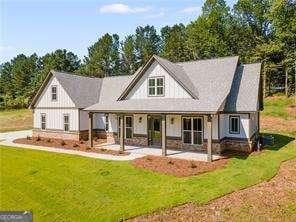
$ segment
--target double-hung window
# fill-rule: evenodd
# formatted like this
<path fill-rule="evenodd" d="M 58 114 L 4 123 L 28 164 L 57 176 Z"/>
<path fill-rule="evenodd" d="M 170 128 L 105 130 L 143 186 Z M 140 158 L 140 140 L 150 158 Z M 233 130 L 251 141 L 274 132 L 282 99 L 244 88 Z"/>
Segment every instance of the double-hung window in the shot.
<path fill-rule="evenodd" d="M 164 94 L 164 77 L 152 77 L 154 78 L 149 78 L 148 81 L 148 95 L 151 96 L 163 96 Z"/>
<path fill-rule="evenodd" d="M 46 129 L 46 115 L 47 114 L 43 113 L 41 115 L 41 129 L 44 130 Z"/>
<path fill-rule="evenodd" d="M 125 138 L 132 138 L 133 136 L 133 120 L 132 116 L 125 116 L 124 120 L 125 122 L 124 126 L 125 124 L 124 132 Z M 122 117 L 118 117 L 118 137 L 120 138 L 121 127 L 121 123 L 120 122 L 122 121 L 120 121 Z"/>
<path fill-rule="evenodd" d="M 182 124 L 183 133 L 182 131 L 183 140 L 183 143 L 187 144 L 198 145 L 202 145 L 203 139 L 203 121 L 201 117 L 183 117 Z"/>
<path fill-rule="evenodd" d="M 70 125 L 69 118 L 69 114 L 65 114 L 64 113 L 63 118 L 64 131 L 69 131 Z"/>
<path fill-rule="evenodd" d="M 57 101 L 57 87 L 58 86 L 54 85 L 52 86 L 51 87 L 51 97 L 52 101 Z"/>
<path fill-rule="evenodd" d="M 230 116 L 229 119 L 229 133 L 234 134 L 239 134 L 240 132 L 240 117 L 238 116 Z"/>

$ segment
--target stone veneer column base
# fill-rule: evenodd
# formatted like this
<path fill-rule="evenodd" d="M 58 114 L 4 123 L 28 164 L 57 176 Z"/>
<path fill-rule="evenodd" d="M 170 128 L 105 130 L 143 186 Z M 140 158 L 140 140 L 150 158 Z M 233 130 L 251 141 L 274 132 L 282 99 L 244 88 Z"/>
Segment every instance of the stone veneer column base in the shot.
<path fill-rule="evenodd" d="M 135 137 L 131 138 L 126 138 L 125 141 L 125 145 L 136 146 L 146 146 L 147 148 L 148 144 L 148 139 L 145 137 Z M 114 140 L 116 144 L 119 144 L 119 138 L 115 137 Z"/>
<path fill-rule="evenodd" d="M 32 136 L 35 137 L 39 137 L 37 136 L 44 138 L 53 138 L 67 140 L 72 140 L 79 141 L 80 137 L 79 132 L 70 132 L 56 131 L 42 130 L 34 129 L 33 132 Z"/>
<path fill-rule="evenodd" d="M 38 137 L 49 138 L 53 138 L 67 140 L 73 140 L 77 141 L 82 140 L 88 140 L 88 130 L 79 131 L 75 132 L 68 132 L 57 130 L 47 130 L 33 129 L 33 137 Z M 105 139 L 107 138 L 106 133 L 105 131 L 99 130 L 94 130 L 94 137 L 97 137 L 101 139 Z"/>
<path fill-rule="evenodd" d="M 223 153 L 223 151 L 227 150 L 231 150 L 243 152 L 251 152 L 254 142 L 253 140 L 228 139 L 225 138 L 219 141 L 217 140 L 213 140 L 212 145 L 212 150 L 214 154 L 219 154 Z M 169 138 L 168 136 L 167 141 L 167 147 L 168 149 L 172 149 L 192 151 L 202 151 L 206 152 L 207 148 L 207 140 L 205 139 L 202 146 L 192 145 L 183 143 L 182 139 L 178 138 Z M 125 144 L 127 145 L 140 146 L 148 146 L 148 138 L 143 136 L 140 137 L 134 137 L 129 139 L 125 139 Z M 106 134 L 107 139 L 107 143 L 115 143 L 119 144 L 119 139 L 117 135 L 117 133 L 110 133 L 110 132 Z"/>

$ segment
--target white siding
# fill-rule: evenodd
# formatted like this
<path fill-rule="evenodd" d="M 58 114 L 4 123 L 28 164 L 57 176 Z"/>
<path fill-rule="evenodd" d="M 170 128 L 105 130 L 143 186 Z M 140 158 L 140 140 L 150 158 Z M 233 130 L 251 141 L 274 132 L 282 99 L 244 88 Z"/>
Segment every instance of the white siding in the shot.
<path fill-rule="evenodd" d="M 44 108 L 40 109 L 35 109 L 34 112 L 34 128 L 41 128 L 41 113 L 45 113 L 46 115 L 46 129 L 53 130 L 63 130 L 63 114 L 69 114 L 70 127 L 70 131 L 78 131 L 78 114 L 79 110 L 77 109 L 49 109 Z"/>
<path fill-rule="evenodd" d="M 182 115 L 167 115 L 166 120 L 166 122 L 167 136 L 176 137 L 181 137 L 181 132 L 182 128 L 181 123 L 182 125 L 181 116 Z M 172 121 L 172 117 L 173 119 L 173 124 Z"/>
<path fill-rule="evenodd" d="M 117 126 L 118 128 L 117 123 L 117 115 L 115 114 L 109 114 L 109 132 L 116 132 L 118 131 Z"/>
<path fill-rule="evenodd" d="M 105 114 L 97 113 L 96 112 L 93 116 L 93 129 L 105 129 Z M 89 126 L 88 119 L 88 113 L 89 112 L 80 110 L 80 130 L 88 130 Z"/>
<path fill-rule="evenodd" d="M 258 112 L 254 113 L 251 113 L 250 116 L 250 137 L 256 132 L 258 131 Z"/>
<path fill-rule="evenodd" d="M 147 70 L 142 77 L 127 96 L 127 99 L 135 99 L 160 98 L 158 99 L 167 98 L 191 98 L 191 97 L 188 93 L 179 83 L 175 81 L 171 75 L 166 72 L 157 62 L 154 62 Z M 158 76 L 163 76 L 164 78 L 164 82 L 165 86 L 164 88 L 165 94 L 164 96 L 156 97 L 149 97 L 148 94 L 148 78 L 151 77 L 156 77 Z"/>
<path fill-rule="evenodd" d="M 214 115 L 212 119 L 212 139 L 218 139 L 218 128 L 219 130 L 218 121 L 218 116 L 216 115 Z M 207 116 L 203 116 L 204 126 L 204 139 L 207 139 L 208 137 L 207 121 Z"/>
<path fill-rule="evenodd" d="M 45 108 L 54 107 L 67 107 L 67 108 L 71 107 L 75 107 L 75 105 L 71 99 L 63 88 L 57 80 L 56 78 L 51 78 L 39 98 L 36 104 L 36 107 L 41 107 Z M 57 101 L 52 101 L 51 96 L 51 86 L 53 86 L 53 85 L 57 86 Z"/>
<path fill-rule="evenodd" d="M 147 135 L 147 115 L 143 114 L 135 114 L 133 120 L 134 118 L 134 133 L 137 134 L 143 134 Z M 139 119 L 142 118 L 141 123 L 140 123 Z"/>
<path fill-rule="evenodd" d="M 220 123 L 221 129 L 220 136 L 221 138 L 225 137 L 244 138 L 249 138 L 249 125 L 250 127 L 249 120 L 249 115 L 247 114 L 221 114 L 220 117 Z M 229 133 L 229 116 L 232 116 L 230 115 L 236 116 L 240 116 L 240 133 L 238 134 L 233 134 Z"/>

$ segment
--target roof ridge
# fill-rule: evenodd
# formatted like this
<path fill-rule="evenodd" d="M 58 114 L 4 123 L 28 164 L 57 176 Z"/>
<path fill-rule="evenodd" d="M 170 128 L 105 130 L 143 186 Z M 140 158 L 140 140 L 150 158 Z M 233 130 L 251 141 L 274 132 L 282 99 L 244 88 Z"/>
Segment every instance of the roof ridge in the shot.
<path fill-rule="evenodd" d="M 240 56 L 225 56 L 223 57 L 219 57 L 209 58 L 201 59 L 186 61 L 174 63 L 174 64 L 181 65 L 179 64 L 190 63 L 202 61 L 213 60 L 221 59 L 230 58 L 235 58 Z"/>
<path fill-rule="evenodd" d="M 80 73 L 74 73 L 62 71 L 52 70 L 50 71 L 54 74 L 58 73 L 59 74 L 64 74 L 74 76 L 86 78 L 93 79 L 104 79 L 109 78 L 122 77 L 131 76 L 131 74 L 117 75 L 107 76 L 103 77 L 87 76 L 83 75 Z"/>

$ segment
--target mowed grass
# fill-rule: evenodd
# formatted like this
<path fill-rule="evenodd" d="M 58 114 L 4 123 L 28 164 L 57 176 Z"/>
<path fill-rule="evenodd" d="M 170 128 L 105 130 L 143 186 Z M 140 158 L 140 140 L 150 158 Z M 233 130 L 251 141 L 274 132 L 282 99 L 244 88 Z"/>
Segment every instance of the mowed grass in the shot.
<path fill-rule="evenodd" d="M 296 157 L 295 143 L 290 137 L 275 135 L 277 144 L 259 155 L 252 155 L 246 158 L 238 157 L 232 158 L 226 167 L 209 173 L 186 178 L 178 178 L 135 168 L 128 162 L 117 162 L 86 158 L 77 156 L 21 149 L 10 147 L 1 147 L 1 180 L 0 189 L 1 195 L 0 210 L 33 210 L 35 221 L 116 221 L 151 212 L 158 209 L 172 206 L 190 201 L 202 204 L 210 200 L 234 191 L 272 178 L 278 170 L 281 162 Z"/>
<path fill-rule="evenodd" d="M 268 97 L 264 99 L 264 111 L 262 112 L 262 116 L 280 117 L 281 118 L 288 120 L 295 120 L 296 118 L 296 116 L 292 113 L 287 110 L 289 107 L 296 106 L 295 101 L 295 97 L 293 96 L 287 98 L 284 96 L 274 96 L 272 97 Z"/>
<path fill-rule="evenodd" d="M 5 110 L 0 111 L 0 132 L 4 132 L 11 131 L 20 130 L 31 129 L 32 127 L 33 119 L 32 115 L 32 111 L 28 109 L 19 109 L 17 110 Z"/>
<path fill-rule="evenodd" d="M 32 210 L 36 221 L 117 221 L 139 215 L 149 213 L 156 210 L 173 206 L 191 201 L 202 204 L 231 192 L 271 179 L 277 172 L 282 162 L 296 157 L 296 144 L 289 132 L 285 135 L 273 134 L 276 144 L 266 149 L 259 155 L 251 155 L 247 157 L 233 157 L 224 168 L 200 175 L 186 178 L 178 178 L 135 168 L 128 162 L 107 161 L 63 154 L 58 154 L 40 151 L 29 150 L 0 146 L 0 164 L 1 168 L 0 193 L 0 210 Z M 273 112 L 272 115 L 285 112 L 286 105 L 281 105 L 278 112 Z M 284 210 L 295 212 L 294 205 Z M 271 115 L 268 107 L 262 115 Z M 285 114 L 279 114 L 284 118 Z"/>

